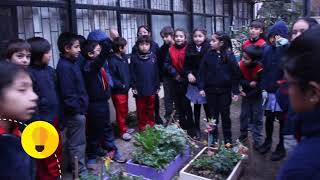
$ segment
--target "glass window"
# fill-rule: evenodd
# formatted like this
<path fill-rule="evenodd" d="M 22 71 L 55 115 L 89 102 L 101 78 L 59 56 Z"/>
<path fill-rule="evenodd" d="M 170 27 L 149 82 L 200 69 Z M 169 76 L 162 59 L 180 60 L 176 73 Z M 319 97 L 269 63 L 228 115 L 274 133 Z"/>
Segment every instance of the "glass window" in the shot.
<path fill-rule="evenodd" d="M 229 17 L 225 17 L 224 20 L 224 31 L 228 33 L 230 32 L 230 27 L 231 29 L 230 25 L 231 27 L 231 18 Z"/>
<path fill-rule="evenodd" d="M 5 25 L 1 25 L 0 28 L 0 40 L 8 40 L 17 38 L 17 30 L 12 22 L 15 22 L 16 20 L 16 18 L 14 14 L 14 10 L 13 8 L 5 7 L 1 7 L 0 10 L 0 22 Z M 1 46 L 0 49 L 2 49 Z"/>
<path fill-rule="evenodd" d="M 55 67 L 58 61 L 59 57 L 59 52 L 57 46 L 57 40 L 60 33 L 68 30 L 66 17 L 67 17 L 65 9 L 46 7 L 25 7 L 17 6 L 18 28 L 18 34 L 19 38 L 26 39 L 30 38 L 35 36 L 42 37 L 48 40 L 52 46 L 52 59 L 50 62 L 51 66 Z"/>
<path fill-rule="evenodd" d="M 208 14 L 214 14 L 214 5 L 213 0 L 205 0 L 205 12 Z"/>
<path fill-rule="evenodd" d="M 215 6 L 216 14 L 219 15 L 223 15 L 223 0 L 215 0 Z"/>
<path fill-rule="evenodd" d="M 230 2 L 225 0 L 224 3 L 224 7 L 223 11 L 224 9 L 224 14 L 225 16 L 229 16 L 230 12 L 229 14 L 230 7 L 229 9 Z"/>
<path fill-rule="evenodd" d="M 135 43 L 137 38 L 137 30 L 139 26 L 143 25 L 147 25 L 147 16 L 142 14 L 121 14 L 121 29 L 122 37 L 126 39 L 128 44 L 128 49 L 127 54 L 131 53 L 131 50 Z"/>
<path fill-rule="evenodd" d="M 188 15 L 174 14 L 174 28 L 182 28 L 186 30 L 187 32 L 191 32 L 190 17 Z"/>
<path fill-rule="evenodd" d="M 174 1 L 173 4 L 174 11 L 187 12 L 191 11 L 190 10 L 190 0 L 172 0 Z"/>
<path fill-rule="evenodd" d="M 163 41 L 160 35 L 160 32 L 163 27 L 167 26 L 171 26 L 171 16 L 167 15 L 152 15 L 152 34 L 153 40 L 159 44 L 160 46 L 163 42 Z"/>
<path fill-rule="evenodd" d="M 148 8 L 147 0 L 120 0 L 120 6 L 123 7 L 139 8 Z"/>
<path fill-rule="evenodd" d="M 196 29 L 194 28 L 206 28 L 206 26 L 205 17 L 197 15 L 194 15 L 193 18 L 193 22 L 194 22 L 193 26 L 195 26 L 192 28 Z"/>
<path fill-rule="evenodd" d="M 212 17 L 207 17 L 206 20 L 206 24 L 207 36 L 210 40 L 212 34 L 213 34 L 215 26 L 214 28 L 214 22 Z"/>
<path fill-rule="evenodd" d="M 204 11 L 203 0 L 193 0 L 193 11 L 196 13 L 203 13 Z"/>
<path fill-rule="evenodd" d="M 112 6 L 116 6 L 116 4 L 117 0 L 76 0 L 76 3 L 79 4 L 84 4 L 99 5 L 103 5 Z"/>
<path fill-rule="evenodd" d="M 243 8 L 245 9 L 243 9 L 244 13 L 243 17 L 246 18 L 248 17 L 248 6 L 247 5 L 249 4 L 245 3 L 244 4 Z"/>
<path fill-rule="evenodd" d="M 77 24 L 77 30 L 78 34 L 82 35 L 86 37 L 87 37 L 90 32 L 97 29 L 104 30 L 108 33 L 111 28 L 117 28 L 117 24 L 116 11 L 95 10 L 83 9 L 78 9 L 76 10 Z"/>
<path fill-rule="evenodd" d="M 244 3 L 239 3 L 239 17 L 243 17 L 244 11 L 244 6 L 243 8 Z"/>
<path fill-rule="evenodd" d="M 233 4 L 233 16 L 236 16 L 237 18 L 238 14 L 238 9 L 239 11 L 238 6 L 238 1 L 235 1 Z"/>
<path fill-rule="evenodd" d="M 62 2 L 67 0 L 17 0 L 20 1 L 41 1 L 54 2 Z"/>
<path fill-rule="evenodd" d="M 216 31 L 221 31 L 225 30 L 223 28 L 224 26 L 223 21 L 223 17 L 216 17 Z"/>
<path fill-rule="evenodd" d="M 151 0 L 151 7 L 152 9 L 167 10 L 171 10 L 170 0 Z"/>

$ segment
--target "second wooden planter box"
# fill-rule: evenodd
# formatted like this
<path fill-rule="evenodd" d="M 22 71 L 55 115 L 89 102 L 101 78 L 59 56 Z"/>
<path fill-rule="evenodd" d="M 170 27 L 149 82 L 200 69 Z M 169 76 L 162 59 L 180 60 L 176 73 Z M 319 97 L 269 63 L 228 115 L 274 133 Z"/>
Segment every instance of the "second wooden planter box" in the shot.
<path fill-rule="evenodd" d="M 186 171 L 190 166 L 201 154 L 207 150 L 207 147 L 205 147 L 181 170 L 179 174 L 180 177 L 178 178 L 181 180 L 210 180 L 210 179 L 203 177 L 199 176 L 186 172 Z M 243 169 L 243 157 L 236 165 L 233 170 L 230 174 L 226 180 L 237 180 L 239 177 Z"/>

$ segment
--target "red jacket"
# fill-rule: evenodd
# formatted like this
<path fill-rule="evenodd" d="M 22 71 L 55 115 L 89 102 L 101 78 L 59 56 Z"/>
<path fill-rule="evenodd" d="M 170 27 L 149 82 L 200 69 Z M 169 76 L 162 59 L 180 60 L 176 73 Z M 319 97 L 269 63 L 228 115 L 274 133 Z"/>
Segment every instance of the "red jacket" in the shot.
<path fill-rule="evenodd" d="M 249 39 L 244 42 L 242 48 L 243 49 L 244 49 L 251 45 L 256 45 L 260 47 L 263 47 L 266 43 L 267 42 L 263 39 L 262 38 L 258 39 L 258 40 L 253 42 L 249 40 Z"/>
<path fill-rule="evenodd" d="M 18 126 L 16 125 L 15 125 L 12 130 L 11 132 L 7 132 L 4 128 L 0 127 L 0 135 L 9 134 L 13 135 L 17 137 L 20 137 L 21 135 L 21 131 L 20 131 Z"/>
<path fill-rule="evenodd" d="M 258 63 L 253 67 L 251 68 L 247 67 L 244 63 L 242 59 L 240 62 L 240 68 L 241 72 L 244 77 L 245 80 L 250 81 L 257 81 L 258 77 L 257 78 L 258 73 L 262 71 L 263 69 L 262 65 Z"/>
<path fill-rule="evenodd" d="M 171 46 L 173 47 L 169 48 L 169 51 L 171 62 L 172 65 L 179 74 L 182 72 L 184 63 L 185 56 L 185 52 L 186 46 L 185 46 L 181 48 L 177 48 L 176 46 Z"/>

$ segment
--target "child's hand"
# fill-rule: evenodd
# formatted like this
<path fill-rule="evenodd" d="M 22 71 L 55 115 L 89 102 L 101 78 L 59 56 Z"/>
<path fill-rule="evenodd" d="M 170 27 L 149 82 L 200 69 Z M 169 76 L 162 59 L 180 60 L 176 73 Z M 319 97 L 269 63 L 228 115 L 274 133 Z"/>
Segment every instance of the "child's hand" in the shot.
<path fill-rule="evenodd" d="M 196 82 L 196 80 L 195 76 L 191 73 L 189 73 L 188 76 L 188 80 L 191 84 L 192 83 Z"/>
<path fill-rule="evenodd" d="M 132 93 L 135 95 L 139 94 L 138 93 L 136 89 L 132 89 Z"/>
<path fill-rule="evenodd" d="M 245 97 L 246 95 L 246 93 L 242 91 L 240 92 L 240 96 Z"/>
<path fill-rule="evenodd" d="M 159 94 L 160 90 L 161 89 L 157 89 L 156 94 Z"/>
<path fill-rule="evenodd" d="M 206 96 L 206 94 L 204 90 L 203 90 L 199 92 L 200 95 L 204 97 Z"/>
<path fill-rule="evenodd" d="M 175 80 L 180 81 L 181 80 L 181 76 L 179 75 L 178 74 L 175 78 Z"/>
<path fill-rule="evenodd" d="M 237 101 L 239 100 L 239 96 L 237 95 L 233 95 L 232 100 L 236 102 Z"/>
<path fill-rule="evenodd" d="M 250 84 L 251 89 L 252 88 L 256 88 L 257 84 L 257 82 L 255 81 L 251 81 Z"/>

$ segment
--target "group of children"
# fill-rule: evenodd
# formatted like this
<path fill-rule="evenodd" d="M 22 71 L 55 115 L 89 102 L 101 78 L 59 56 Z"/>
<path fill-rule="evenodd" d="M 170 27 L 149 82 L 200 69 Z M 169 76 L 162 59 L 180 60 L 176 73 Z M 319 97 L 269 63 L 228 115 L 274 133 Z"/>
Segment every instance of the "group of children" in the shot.
<path fill-rule="evenodd" d="M 298 116 L 291 111 L 298 107 L 290 107 L 288 99 L 294 81 L 285 81 L 282 60 L 287 54 L 288 46 L 292 56 L 296 55 L 294 51 L 298 46 L 290 47 L 289 42 L 317 23 L 310 18 L 301 18 L 294 23 L 291 38 L 286 24 L 282 21 L 276 22 L 269 30 L 265 38 L 264 23 L 256 20 L 251 23 L 249 32 L 250 37 L 243 45 L 242 61 L 237 62 L 232 52 L 232 45 L 228 33 L 216 32 L 208 40 L 206 29 L 196 28 L 193 32 L 189 43 L 187 31 L 180 28 L 165 27 L 159 32 L 165 43 L 160 47 L 152 40 L 150 29 L 146 26 L 139 26 L 137 34 L 137 40 L 130 57 L 126 55 L 128 42 L 123 38 L 115 35 L 109 38 L 104 31 L 96 30 L 91 32 L 86 39 L 68 31 L 59 35 L 58 42 L 60 58 L 55 71 L 49 64 L 52 47 L 47 40 L 35 36 L 26 41 L 21 39 L 9 41 L 4 55 L 6 60 L 0 63 L 0 105 L 0 118 L 5 119 L 13 119 L 30 123 L 37 120 L 44 120 L 51 123 L 59 130 L 59 124 L 66 128 L 66 144 L 72 169 L 79 172 L 81 177 L 86 177 L 89 169 L 95 169 L 97 165 L 97 157 L 106 156 L 106 151 L 116 162 L 124 162 L 115 143 L 111 124 L 108 99 L 112 99 L 116 112 L 116 120 L 121 138 L 128 141 L 132 138 L 133 129 L 127 128 L 126 121 L 128 114 L 128 93 L 131 88 L 136 101 L 138 124 L 139 131 L 143 131 L 146 127 L 164 123 L 159 114 L 159 93 L 161 81 L 164 88 L 165 120 L 170 121 L 175 107 L 181 127 L 193 138 L 200 139 L 201 134 L 200 125 L 201 106 L 203 105 L 207 119 L 214 118 L 217 124 L 221 115 L 224 142 L 229 147 L 232 143 L 230 109 L 231 103 L 242 97 L 240 121 L 240 141 L 245 141 L 248 136 L 248 130 L 252 132 L 254 148 L 263 155 L 271 149 L 272 141 L 273 123 L 277 117 L 280 124 L 279 143 L 270 160 L 279 161 L 286 155 L 285 144 L 292 145 L 292 139 L 284 140 L 284 131 L 293 136 L 297 134 L 303 136 L 304 128 L 297 132 L 289 124 Z M 1 179 L 15 178 L 34 179 L 56 179 L 60 174 L 55 156 L 33 162 L 23 151 L 19 139 L 21 126 L 1 119 L 0 124 L 0 156 L 13 164 L 0 163 Z M 300 71 L 288 62 L 285 66 L 288 78 L 298 78 Z M 319 102 L 319 81 L 310 79 L 317 82 L 310 86 L 318 87 L 313 100 Z M 218 140 L 218 126 L 212 132 L 214 145 Z M 266 138 L 263 142 L 263 113 L 266 117 L 265 124 Z M 62 162 L 61 143 L 56 152 L 57 157 Z M 78 170 L 75 169 L 73 161 L 78 161 Z M 300 63 L 299 56 L 296 63 Z"/>

